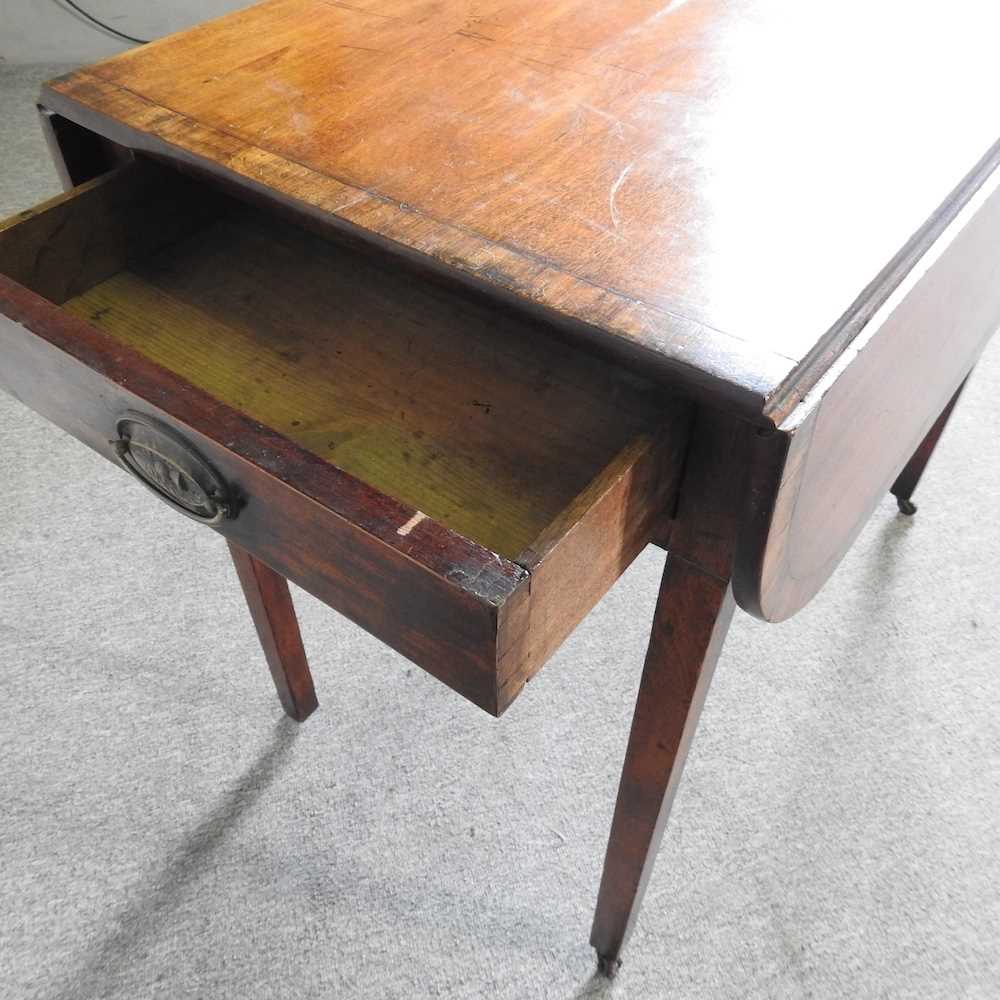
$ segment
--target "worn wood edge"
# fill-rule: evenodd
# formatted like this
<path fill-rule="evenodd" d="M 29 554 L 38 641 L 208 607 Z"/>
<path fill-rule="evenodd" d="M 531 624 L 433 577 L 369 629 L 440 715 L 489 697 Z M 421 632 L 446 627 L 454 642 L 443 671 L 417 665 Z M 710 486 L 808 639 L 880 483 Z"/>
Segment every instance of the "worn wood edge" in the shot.
<path fill-rule="evenodd" d="M 807 406 L 793 421 L 800 424 L 813 405 L 818 389 L 821 393 L 844 367 L 844 351 L 854 347 L 853 354 L 876 333 L 888 314 L 939 257 L 968 221 L 970 204 L 978 205 L 996 185 L 1000 166 L 1000 141 L 997 141 L 983 156 L 886 266 L 860 294 L 833 327 L 773 391 L 764 409 L 764 414 L 776 427 L 781 426 L 802 406 Z"/>
<path fill-rule="evenodd" d="M 273 203 L 278 201 L 328 228 L 382 247 L 480 291 L 500 296 L 506 304 L 534 315 L 595 349 L 667 382 L 684 385 L 688 390 L 761 424 L 774 425 L 764 411 L 771 395 L 796 363 L 792 359 L 753 347 L 737 336 L 712 328 L 710 337 L 700 336 L 705 326 L 682 315 L 643 303 L 555 268 L 551 264 L 429 216 L 372 191 L 361 189 L 194 121 L 85 69 L 48 82 L 40 94 L 41 105 L 126 147 L 165 159 Z M 548 272 L 547 288 L 572 287 L 576 295 L 585 294 L 591 317 L 561 309 L 556 298 L 542 298 L 524 280 Z M 443 243 L 463 242 L 468 249 L 463 252 L 444 250 Z"/>
<path fill-rule="evenodd" d="M 496 695 L 499 716 L 509 708 L 532 676 L 538 672 L 555 649 L 544 655 L 532 645 L 533 636 L 531 625 L 533 602 L 544 599 L 539 593 L 539 570 L 544 560 L 553 554 L 562 542 L 572 543 L 571 535 L 580 522 L 612 492 L 640 461 L 654 450 L 658 440 L 647 432 L 630 441 L 609 461 L 605 467 L 563 510 L 515 560 L 529 574 L 498 613 L 497 642 L 497 672 Z M 583 618 L 582 614 L 569 631 Z"/>
<path fill-rule="evenodd" d="M 422 513 L 374 489 L 265 426 L 254 421 L 88 323 L 67 313 L 0 273 L 1 314 L 129 392 L 155 403 L 165 384 L 184 397 L 188 415 L 196 416 L 211 407 L 213 420 L 200 421 L 171 412 L 173 421 L 212 441 L 342 519 L 349 522 L 470 597 L 493 608 L 501 607 L 527 573 L 522 567 L 426 516 L 410 531 L 402 535 L 398 530 Z M 296 475 L 293 483 L 281 469 L 282 462 L 293 462 Z"/>

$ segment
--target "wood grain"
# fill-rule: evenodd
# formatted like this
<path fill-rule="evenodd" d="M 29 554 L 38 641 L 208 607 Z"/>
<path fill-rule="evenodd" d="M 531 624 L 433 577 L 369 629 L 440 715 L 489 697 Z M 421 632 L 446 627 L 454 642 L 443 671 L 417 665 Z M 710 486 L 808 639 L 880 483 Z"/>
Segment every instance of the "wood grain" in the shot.
<path fill-rule="evenodd" d="M 648 387 L 467 298 L 438 290 L 248 209 L 203 230 L 151 259 L 136 263 L 65 304 L 68 311 L 91 322 L 210 393 L 360 479 L 508 558 L 515 559 L 623 448 L 657 422 L 661 406 Z"/>
<path fill-rule="evenodd" d="M 501 703 L 509 703 L 650 542 L 658 520 L 673 506 L 689 441 L 690 407 L 681 401 L 665 400 L 659 429 L 634 440 L 619 453 L 516 560 L 529 571 L 529 601 L 511 600 L 502 611 L 505 628 L 519 638 L 516 644 L 502 652 L 498 670 Z"/>
<path fill-rule="evenodd" d="M 240 185 L 310 206 L 333 224 L 349 226 L 421 253 L 442 267 L 534 304 L 685 386 L 708 391 L 745 415 L 778 422 L 864 326 L 874 307 L 913 264 L 913 240 L 927 221 L 954 215 L 965 177 L 998 138 L 990 116 L 974 113 L 972 102 L 992 85 L 993 53 L 988 9 L 974 0 L 958 0 L 945 19 L 934 5 L 845 3 L 809 8 L 782 0 L 631 0 L 609 5 L 580 0 L 462 0 L 430 6 L 420 0 L 271 0 L 53 82 L 42 97 L 47 106 L 127 145 L 196 165 Z M 877 73 L 845 73 L 843 53 Z"/>

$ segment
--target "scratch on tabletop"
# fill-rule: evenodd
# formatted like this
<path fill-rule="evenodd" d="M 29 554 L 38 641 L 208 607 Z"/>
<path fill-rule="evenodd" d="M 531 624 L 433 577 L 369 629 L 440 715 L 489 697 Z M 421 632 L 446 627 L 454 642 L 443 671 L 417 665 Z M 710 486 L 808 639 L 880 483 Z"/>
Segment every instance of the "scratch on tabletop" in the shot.
<path fill-rule="evenodd" d="M 611 187 L 609 193 L 609 209 L 612 223 L 616 230 L 619 225 L 619 216 L 615 204 L 615 199 L 618 192 L 634 165 L 635 160 L 624 167 Z"/>

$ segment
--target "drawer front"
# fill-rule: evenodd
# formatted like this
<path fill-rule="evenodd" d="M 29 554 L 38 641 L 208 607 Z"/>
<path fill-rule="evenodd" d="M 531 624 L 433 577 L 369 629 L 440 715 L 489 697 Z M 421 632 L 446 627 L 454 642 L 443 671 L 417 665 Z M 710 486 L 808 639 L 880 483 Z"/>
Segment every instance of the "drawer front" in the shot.
<path fill-rule="evenodd" d="M 525 571 L 426 518 L 401 535 L 416 512 L 370 489 L 227 407 L 0 274 L 0 387 L 116 464 L 120 419 L 132 413 L 149 417 L 167 427 L 215 472 L 235 499 L 235 516 L 223 517 L 213 527 L 486 710 L 496 713 L 497 612 L 527 575 Z M 137 488 L 122 477 L 123 488 Z"/>

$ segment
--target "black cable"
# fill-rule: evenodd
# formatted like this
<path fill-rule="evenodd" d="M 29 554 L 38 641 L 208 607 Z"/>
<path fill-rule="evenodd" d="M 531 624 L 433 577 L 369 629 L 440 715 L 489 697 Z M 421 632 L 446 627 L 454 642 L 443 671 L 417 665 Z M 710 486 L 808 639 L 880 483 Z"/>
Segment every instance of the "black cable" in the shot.
<path fill-rule="evenodd" d="M 150 40 L 135 37 L 122 32 L 103 22 L 78 5 L 74 0 L 62 0 L 62 2 L 71 8 L 90 22 L 104 30 L 122 39 L 139 44 L 147 44 Z"/>

